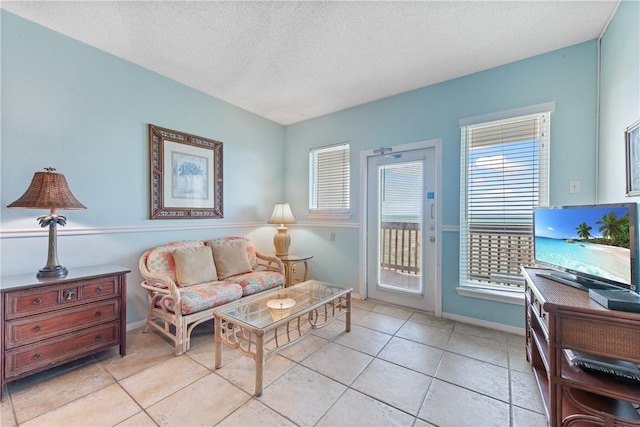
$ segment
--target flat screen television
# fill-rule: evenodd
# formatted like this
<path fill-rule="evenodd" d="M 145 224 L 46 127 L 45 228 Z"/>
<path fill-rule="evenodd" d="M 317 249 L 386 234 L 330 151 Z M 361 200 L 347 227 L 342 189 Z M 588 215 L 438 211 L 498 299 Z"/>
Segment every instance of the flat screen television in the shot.
<path fill-rule="evenodd" d="M 534 256 L 537 264 L 552 268 L 546 277 L 586 290 L 614 287 L 628 289 L 638 293 L 638 266 L 637 203 L 619 203 L 582 206 L 562 206 L 534 208 Z"/>

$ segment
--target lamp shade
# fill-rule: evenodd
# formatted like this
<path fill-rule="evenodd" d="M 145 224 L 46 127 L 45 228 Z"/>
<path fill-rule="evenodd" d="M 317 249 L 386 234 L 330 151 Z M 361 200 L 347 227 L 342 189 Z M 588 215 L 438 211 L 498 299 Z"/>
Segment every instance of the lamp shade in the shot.
<path fill-rule="evenodd" d="M 270 224 L 282 224 L 280 225 L 289 224 L 293 224 L 297 222 L 292 213 L 289 203 L 277 203 L 274 208 L 272 215 L 268 222 Z"/>
<path fill-rule="evenodd" d="M 56 209 L 86 209 L 86 207 L 75 198 L 71 192 L 63 175 L 55 172 L 55 168 L 45 168 L 45 172 L 36 172 L 29 187 L 21 197 L 7 207 L 12 208 L 37 209 L 50 209 L 50 214 L 38 217 L 41 227 L 49 226 L 49 238 L 47 264 L 35 275 L 39 278 L 64 277 L 68 272 L 64 266 L 58 264 L 57 255 L 57 225 L 66 225 L 66 217 L 56 213 Z"/>
<path fill-rule="evenodd" d="M 46 172 L 36 172 L 26 192 L 18 199 L 6 207 L 13 208 L 38 209 L 49 209 L 53 210 L 60 209 L 68 210 L 77 209 L 86 209 L 86 207 L 75 198 L 69 188 L 64 175 L 55 172 L 54 168 L 46 168 Z"/>

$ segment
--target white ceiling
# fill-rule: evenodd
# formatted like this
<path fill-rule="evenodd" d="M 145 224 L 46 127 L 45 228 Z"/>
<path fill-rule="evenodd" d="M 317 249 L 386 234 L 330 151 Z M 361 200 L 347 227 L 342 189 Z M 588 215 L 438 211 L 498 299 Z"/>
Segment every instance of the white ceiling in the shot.
<path fill-rule="evenodd" d="M 603 31 L 618 5 L 618 0 L 580 1 L 361 1 L 357 2 L 317 1 L 189 1 L 81 2 L 3 1 L 1 8 L 281 124 L 286 125 L 311 118 L 597 38 Z"/>

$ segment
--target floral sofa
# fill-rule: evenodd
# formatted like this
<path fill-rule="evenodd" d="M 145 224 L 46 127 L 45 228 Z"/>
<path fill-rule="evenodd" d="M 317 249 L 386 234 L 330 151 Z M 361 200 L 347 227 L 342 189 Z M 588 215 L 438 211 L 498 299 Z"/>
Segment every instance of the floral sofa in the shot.
<path fill-rule="evenodd" d="M 242 237 L 225 237 L 207 241 L 193 240 L 176 241 L 147 250 L 139 259 L 139 267 L 143 280 L 141 286 L 148 291 L 149 303 L 149 313 L 146 321 L 145 332 L 152 328 L 174 341 L 176 357 L 190 349 L 190 336 L 193 329 L 199 324 L 213 318 L 214 307 L 266 290 L 283 286 L 284 282 L 284 270 L 282 262 L 276 257 L 267 256 L 259 253 L 249 239 Z"/>

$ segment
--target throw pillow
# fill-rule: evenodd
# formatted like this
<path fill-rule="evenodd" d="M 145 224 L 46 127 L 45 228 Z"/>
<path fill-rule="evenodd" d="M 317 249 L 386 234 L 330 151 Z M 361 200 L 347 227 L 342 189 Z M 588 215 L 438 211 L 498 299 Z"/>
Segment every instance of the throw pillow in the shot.
<path fill-rule="evenodd" d="M 188 286 L 215 280 L 218 278 L 216 268 L 214 262 L 211 248 L 207 246 L 201 247 L 192 247 L 176 249 L 173 255 L 175 264 L 177 282 L 179 286 Z"/>
<path fill-rule="evenodd" d="M 205 244 L 209 246 L 214 247 L 225 244 L 225 243 L 237 240 L 241 240 L 245 242 L 247 253 L 247 257 L 251 266 L 251 269 L 254 270 L 258 268 L 258 261 L 256 249 L 250 240 L 244 237 L 230 236 L 232 237 L 223 237 L 208 241 Z"/>
<path fill-rule="evenodd" d="M 233 240 L 222 242 L 216 246 L 212 246 L 214 260 L 219 279 L 223 279 L 232 276 L 252 271 L 251 266 L 247 257 L 246 246 L 246 242 L 243 240 Z"/>

